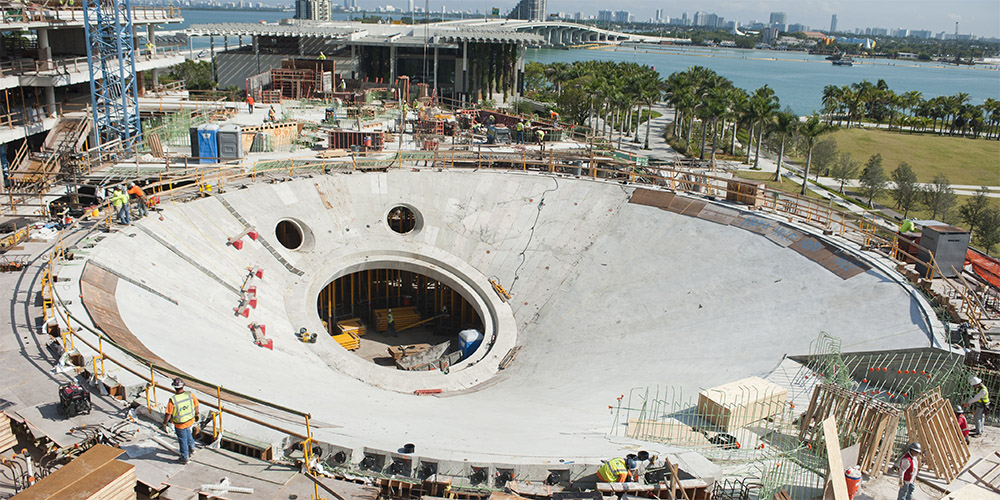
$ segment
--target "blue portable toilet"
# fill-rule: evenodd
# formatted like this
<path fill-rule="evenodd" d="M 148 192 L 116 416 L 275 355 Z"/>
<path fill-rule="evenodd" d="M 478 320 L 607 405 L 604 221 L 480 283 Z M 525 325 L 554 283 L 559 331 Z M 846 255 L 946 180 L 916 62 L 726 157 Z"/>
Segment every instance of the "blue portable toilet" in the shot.
<path fill-rule="evenodd" d="M 220 126 L 213 124 L 206 124 L 198 127 L 198 150 L 200 158 L 200 163 L 217 163 L 219 154 L 218 143 L 218 133 Z"/>
<path fill-rule="evenodd" d="M 462 359 L 466 359 L 473 354 L 480 345 L 483 339 L 483 334 L 477 330 L 473 329 L 464 330 L 459 333 L 459 347 L 462 354 Z"/>

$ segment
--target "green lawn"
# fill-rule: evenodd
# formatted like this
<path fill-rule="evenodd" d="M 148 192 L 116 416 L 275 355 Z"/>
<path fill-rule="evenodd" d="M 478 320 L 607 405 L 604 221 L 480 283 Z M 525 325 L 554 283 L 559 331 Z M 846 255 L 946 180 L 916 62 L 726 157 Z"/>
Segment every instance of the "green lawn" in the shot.
<path fill-rule="evenodd" d="M 740 170 L 734 174 L 740 178 L 748 180 L 762 181 L 771 189 L 787 191 L 796 194 L 800 193 L 802 184 L 785 178 L 781 183 L 774 181 L 775 172 L 763 171 L 756 171 Z M 818 194 L 808 189 L 805 197 L 817 199 L 825 199 Z"/>
<path fill-rule="evenodd" d="M 851 153 L 854 159 L 864 164 L 870 156 L 880 152 L 883 158 L 883 166 L 888 174 L 903 161 L 912 166 L 920 182 L 931 182 L 937 173 L 944 173 L 952 184 L 1000 186 L 1000 141 L 938 136 L 930 134 L 913 134 L 864 129 L 841 129 L 829 135 L 836 140 L 839 151 Z"/>

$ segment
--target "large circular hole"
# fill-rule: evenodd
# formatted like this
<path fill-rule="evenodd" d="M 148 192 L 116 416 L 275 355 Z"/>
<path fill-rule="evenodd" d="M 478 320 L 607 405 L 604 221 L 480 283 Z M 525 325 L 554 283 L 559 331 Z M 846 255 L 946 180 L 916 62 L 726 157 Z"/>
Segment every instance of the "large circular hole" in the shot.
<path fill-rule="evenodd" d="M 401 234 L 405 234 L 410 232 L 417 226 L 417 217 L 414 211 L 408 207 L 400 205 L 392 208 L 387 215 L 386 221 L 389 227 L 394 231 Z"/>
<path fill-rule="evenodd" d="M 482 341 L 483 323 L 476 308 L 459 292 L 438 280 L 416 272 L 394 269 L 377 268 L 355 272 L 339 277 L 322 289 L 317 298 L 317 311 L 327 330 L 341 345 L 358 356 L 379 365 L 408 370 L 440 369 L 455 364 L 471 355 Z M 394 324 L 391 329 L 387 319 L 391 309 Z M 471 331 L 460 335 L 464 330 L 477 330 L 479 342 Z"/>
<path fill-rule="evenodd" d="M 302 228 L 296 222 L 289 220 L 282 220 L 276 225 L 275 232 L 276 237 L 281 245 L 288 249 L 295 250 L 302 246 L 304 239 Z"/>

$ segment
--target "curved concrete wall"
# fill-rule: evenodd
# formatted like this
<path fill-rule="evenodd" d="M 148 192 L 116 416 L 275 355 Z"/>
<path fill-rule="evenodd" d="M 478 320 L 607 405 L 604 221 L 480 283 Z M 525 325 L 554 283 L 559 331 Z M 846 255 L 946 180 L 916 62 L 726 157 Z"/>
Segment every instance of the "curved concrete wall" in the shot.
<path fill-rule="evenodd" d="M 625 444 L 605 437 L 614 419 L 607 407 L 633 386 L 670 385 L 692 395 L 699 389 L 770 371 L 785 355 L 806 354 L 820 330 L 842 339 L 845 352 L 929 346 L 930 334 L 918 303 L 905 288 L 876 268 L 845 281 L 799 254 L 752 232 L 628 202 L 632 189 L 618 184 L 522 173 L 394 170 L 389 172 L 324 175 L 234 190 L 220 195 L 273 246 L 282 263 L 259 242 L 249 242 L 239 252 L 224 242 L 244 227 L 219 199 L 208 198 L 182 204 L 164 203 L 163 222 L 153 216 L 107 238 L 93 249 L 92 258 L 178 301 L 176 306 L 129 283 L 121 282 L 116 295 L 124 322 L 150 349 L 191 374 L 255 396 L 311 412 L 314 417 L 342 426 L 316 430 L 319 440 L 389 449 L 414 441 L 427 456 L 460 458 L 473 451 L 488 460 L 599 459 L 618 453 Z M 363 363 L 326 337 L 313 345 L 298 343 L 293 335 L 301 326 L 318 327 L 314 294 L 342 269 L 395 255 L 403 265 L 431 266 L 466 283 L 484 307 L 496 313 L 498 329 L 517 329 L 512 335 L 498 334 L 497 345 L 478 364 L 452 374 L 400 372 Z M 308 226 L 315 241 L 310 251 L 286 251 L 274 239 L 274 224 L 288 216 Z M 266 272 L 259 286 L 260 304 L 248 319 L 234 315 L 238 289 L 250 265 L 261 265 Z M 416 233 L 402 236 L 387 228 L 382 217 L 391 206 L 402 203 L 419 209 L 424 224 Z M 254 346 L 247 323 L 263 323 L 275 343 L 274 352 Z M 420 397 L 400 392 L 416 388 L 470 388 L 449 397 Z M 485 279 L 494 277 L 514 295 L 510 304 L 499 303 Z M 497 362 L 515 343 L 523 347 L 511 366 L 494 377 Z"/>

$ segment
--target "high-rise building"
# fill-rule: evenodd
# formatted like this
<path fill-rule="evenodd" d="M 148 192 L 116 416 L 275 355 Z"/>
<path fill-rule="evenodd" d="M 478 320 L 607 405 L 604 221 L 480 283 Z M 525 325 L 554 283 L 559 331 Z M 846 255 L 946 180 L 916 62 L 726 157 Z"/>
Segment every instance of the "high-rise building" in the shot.
<path fill-rule="evenodd" d="M 295 19 L 328 21 L 331 20 L 331 7 L 330 0 L 296 0 L 295 5 Z"/>
<path fill-rule="evenodd" d="M 542 21 L 547 17 L 546 0 L 520 0 L 517 5 L 513 8 L 507 16 L 508 19 L 530 20 L 537 21 Z"/>
<path fill-rule="evenodd" d="M 770 18 L 769 23 L 772 25 L 782 25 L 787 24 L 787 16 L 785 12 L 770 12 Z"/>
<path fill-rule="evenodd" d="M 600 22 L 612 22 L 614 14 L 611 10 L 601 10 L 598 12 L 598 16 L 597 20 Z"/>
<path fill-rule="evenodd" d="M 833 14 L 831 18 L 830 27 L 829 32 L 833 33 L 837 31 L 837 14 Z"/>
<path fill-rule="evenodd" d="M 409 0 L 408 5 L 408 12 L 411 13 L 414 11 L 414 0 Z"/>
<path fill-rule="evenodd" d="M 615 12 L 614 22 L 621 24 L 629 23 L 631 19 L 631 15 L 629 11 L 621 10 Z"/>

